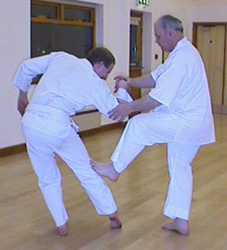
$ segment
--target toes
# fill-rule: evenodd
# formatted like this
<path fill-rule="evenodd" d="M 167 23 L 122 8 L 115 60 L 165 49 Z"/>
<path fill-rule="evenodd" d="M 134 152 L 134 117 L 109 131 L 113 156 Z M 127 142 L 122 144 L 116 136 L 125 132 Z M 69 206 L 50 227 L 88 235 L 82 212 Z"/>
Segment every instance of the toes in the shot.
<path fill-rule="evenodd" d="M 164 225 L 163 224 L 162 229 L 176 232 L 182 235 L 189 235 L 189 231 L 188 228 L 178 227 L 180 226 L 173 224 L 175 223 L 169 223 Z"/>
<path fill-rule="evenodd" d="M 122 226 L 122 224 L 119 218 L 115 217 L 114 218 L 110 218 L 111 224 L 110 224 L 112 229 L 120 229 Z"/>
<path fill-rule="evenodd" d="M 66 236 L 68 233 L 68 229 L 67 224 L 65 224 L 63 225 L 56 228 L 58 229 L 56 229 L 58 234 L 61 236 Z"/>

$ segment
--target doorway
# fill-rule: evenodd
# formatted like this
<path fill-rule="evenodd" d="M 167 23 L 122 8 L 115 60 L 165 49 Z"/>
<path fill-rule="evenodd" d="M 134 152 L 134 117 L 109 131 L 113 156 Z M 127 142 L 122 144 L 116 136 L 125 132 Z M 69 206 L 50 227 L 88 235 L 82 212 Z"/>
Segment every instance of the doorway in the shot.
<path fill-rule="evenodd" d="M 143 15 L 141 12 L 131 11 L 130 26 L 130 72 L 129 76 L 133 78 L 137 77 L 142 75 L 142 49 L 143 51 L 142 44 L 142 36 L 143 38 L 142 31 L 142 25 L 143 27 L 142 19 Z M 133 99 L 139 99 L 141 96 L 141 89 L 137 88 L 132 88 L 132 95 Z"/>

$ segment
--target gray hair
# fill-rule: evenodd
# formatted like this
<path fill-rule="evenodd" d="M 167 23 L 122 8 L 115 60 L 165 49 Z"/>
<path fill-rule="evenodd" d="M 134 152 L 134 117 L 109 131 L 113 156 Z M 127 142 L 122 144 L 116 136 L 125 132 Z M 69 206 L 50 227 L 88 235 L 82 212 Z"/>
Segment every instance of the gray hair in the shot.
<path fill-rule="evenodd" d="M 161 16 L 158 20 L 158 21 L 162 27 L 165 31 L 169 29 L 173 29 L 173 30 L 182 32 L 183 34 L 183 29 L 182 22 L 177 18 L 173 16 L 169 15 L 165 15 Z"/>

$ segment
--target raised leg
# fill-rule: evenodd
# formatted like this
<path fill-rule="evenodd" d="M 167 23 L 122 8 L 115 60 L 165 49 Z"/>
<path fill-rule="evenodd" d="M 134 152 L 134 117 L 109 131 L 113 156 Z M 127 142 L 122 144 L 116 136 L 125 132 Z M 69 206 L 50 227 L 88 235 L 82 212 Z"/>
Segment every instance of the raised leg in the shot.
<path fill-rule="evenodd" d="M 91 160 L 91 164 L 94 171 L 95 171 L 100 175 L 107 178 L 112 181 L 117 181 L 119 177 L 120 174 L 116 171 L 112 163 L 113 162 L 105 163 L 100 163 L 93 160 Z"/>

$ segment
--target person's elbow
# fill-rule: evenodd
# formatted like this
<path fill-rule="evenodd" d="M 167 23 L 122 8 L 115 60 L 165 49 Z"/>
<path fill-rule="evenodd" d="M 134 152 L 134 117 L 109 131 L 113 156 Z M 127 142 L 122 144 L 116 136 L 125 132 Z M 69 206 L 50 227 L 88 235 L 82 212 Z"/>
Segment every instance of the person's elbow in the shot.
<path fill-rule="evenodd" d="M 160 102 L 148 95 L 147 98 L 148 105 L 150 109 L 154 109 L 162 105 L 162 103 Z"/>

